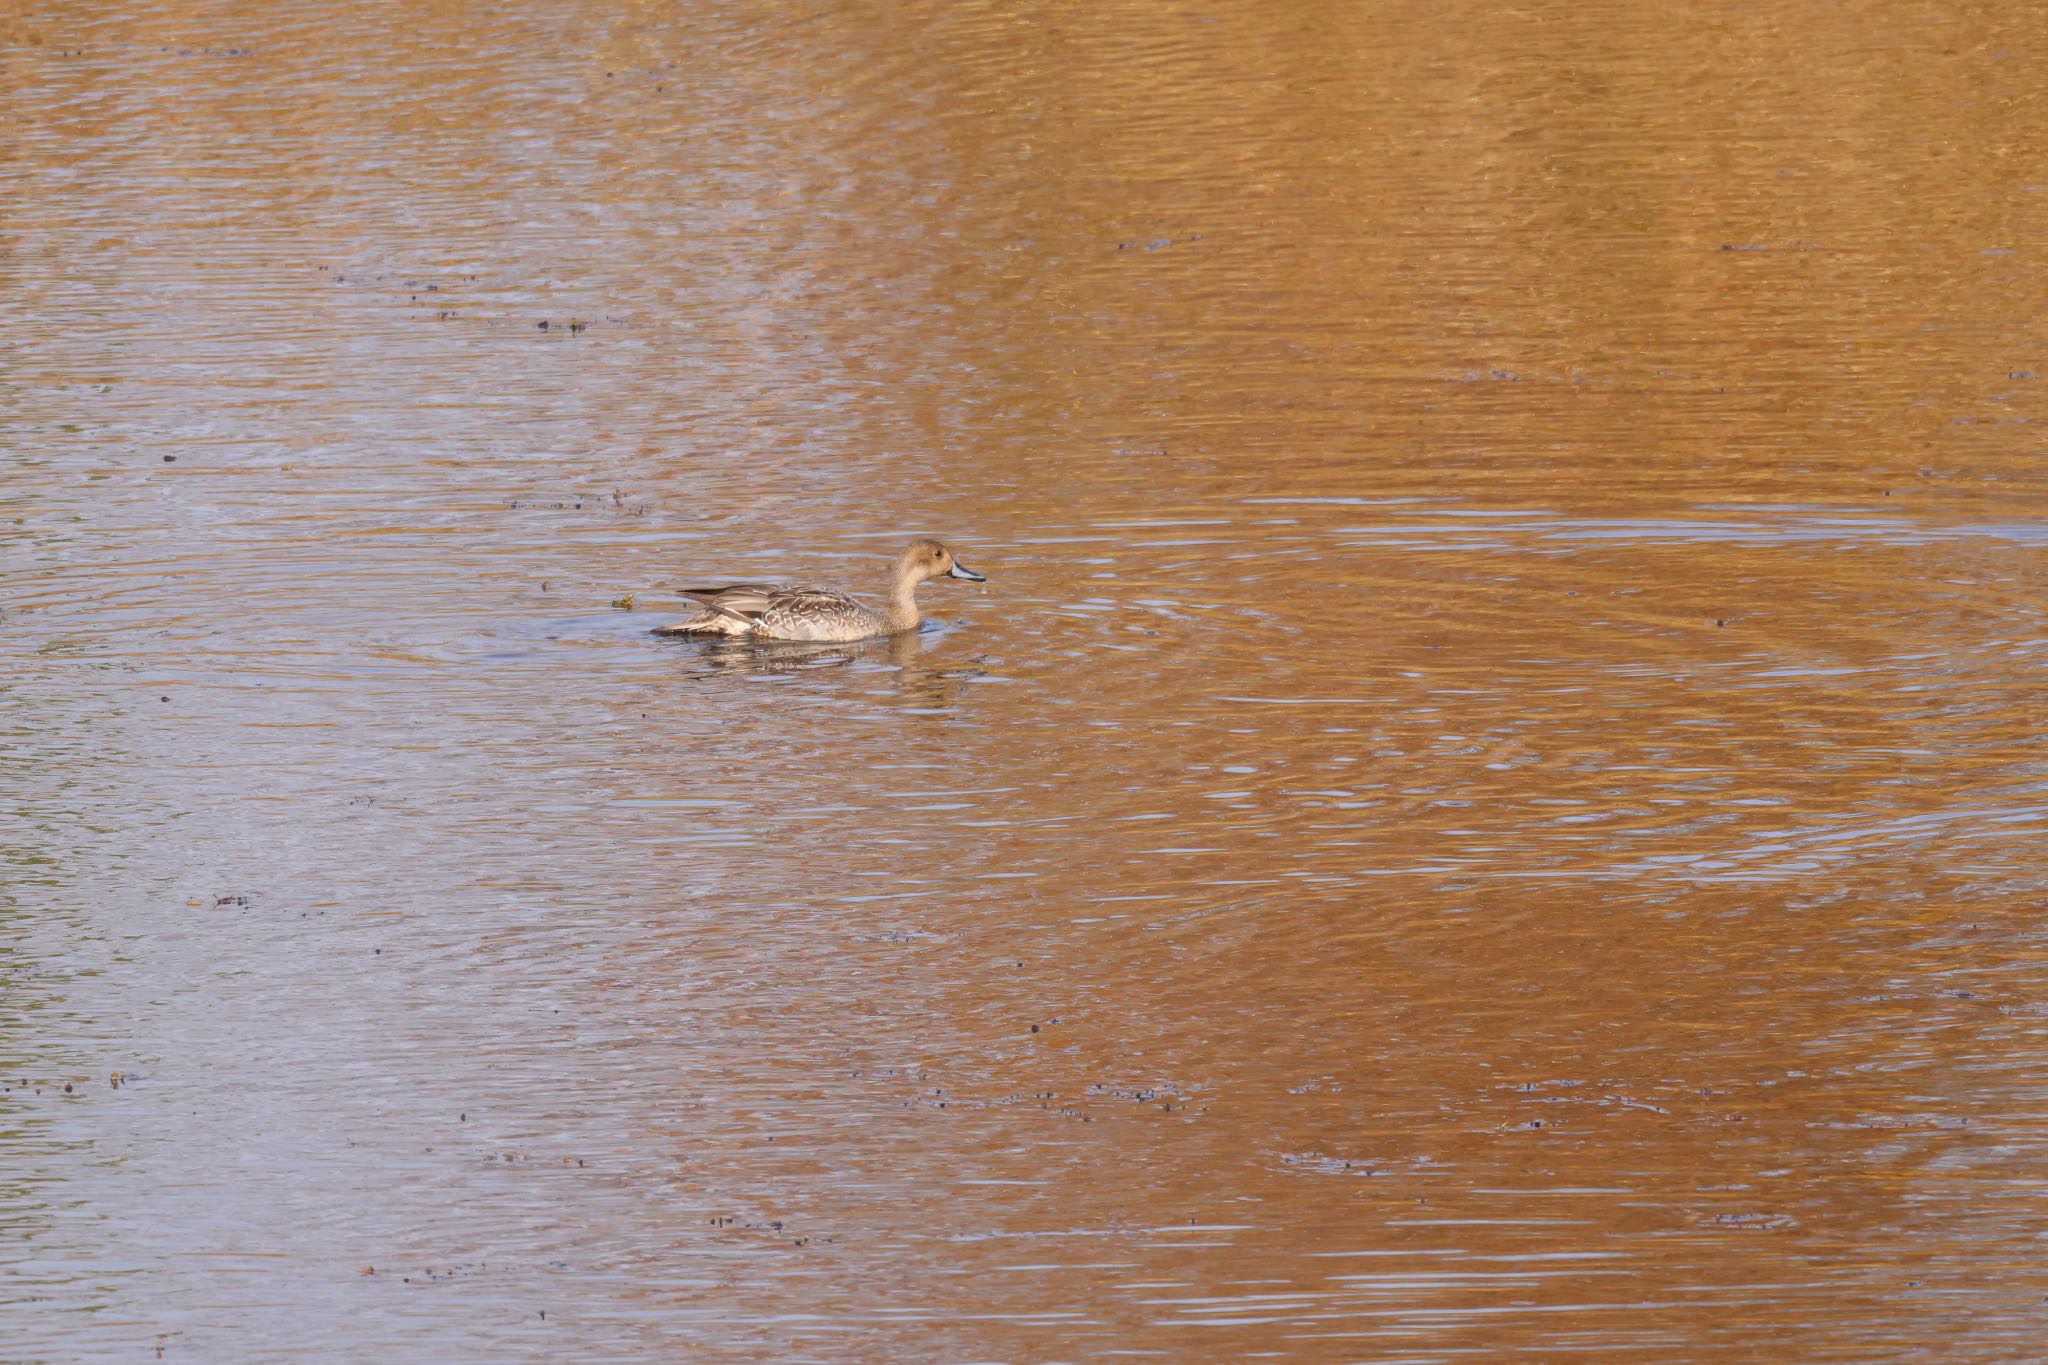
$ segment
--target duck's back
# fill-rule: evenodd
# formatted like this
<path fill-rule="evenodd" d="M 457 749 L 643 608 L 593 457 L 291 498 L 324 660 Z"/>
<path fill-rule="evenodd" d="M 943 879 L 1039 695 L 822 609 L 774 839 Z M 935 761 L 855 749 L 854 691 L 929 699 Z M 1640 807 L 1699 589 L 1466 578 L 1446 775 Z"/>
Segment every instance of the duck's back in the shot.
<path fill-rule="evenodd" d="M 802 586 L 735 584 L 716 588 L 684 589 L 680 592 L 705 604 L 706 610 L 683 622 L 657 629 L 657 633 L 736 636 L 801 641 L 841 642 L 859 640 L 886 633 L 886 619 L 845 593 Z"/>

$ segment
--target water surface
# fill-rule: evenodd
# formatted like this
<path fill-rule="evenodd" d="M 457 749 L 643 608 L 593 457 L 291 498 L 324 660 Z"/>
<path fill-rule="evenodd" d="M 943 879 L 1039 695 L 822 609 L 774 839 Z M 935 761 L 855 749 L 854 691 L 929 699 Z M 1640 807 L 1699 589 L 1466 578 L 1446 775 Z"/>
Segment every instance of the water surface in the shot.
<path fill-rule="evenodd" d="M 1335 5 L 498 6 L 81 4 L 0 17 L 0 725 L 0 1300 L 19 1359 L 1159 1360 L 2025 1360 L 2048 1322 L 2044 715 L 2044 47 L 2023 13 L 1982 6 Z M 923 635 L 844 649 L 762 651 L 651 639 L 678 580 L 788 578 L 869 588 L 904 540 L 941 533 L 991 582 L 927 586 Z"/>

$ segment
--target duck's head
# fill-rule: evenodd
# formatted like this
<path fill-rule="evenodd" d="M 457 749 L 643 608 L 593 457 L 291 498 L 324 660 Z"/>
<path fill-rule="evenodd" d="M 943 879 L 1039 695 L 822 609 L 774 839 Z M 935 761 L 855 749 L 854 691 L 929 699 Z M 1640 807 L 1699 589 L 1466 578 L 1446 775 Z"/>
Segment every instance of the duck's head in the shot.
<path fill-rule="evenodd" d="M 914 584 L 944 576 L 974 582 L 986 582 L 984 576 L 961 565 L 948 547 L 936 539 L 925 538 L 914 541 L 904 550 L 897 563 L 897 575 Z"/>

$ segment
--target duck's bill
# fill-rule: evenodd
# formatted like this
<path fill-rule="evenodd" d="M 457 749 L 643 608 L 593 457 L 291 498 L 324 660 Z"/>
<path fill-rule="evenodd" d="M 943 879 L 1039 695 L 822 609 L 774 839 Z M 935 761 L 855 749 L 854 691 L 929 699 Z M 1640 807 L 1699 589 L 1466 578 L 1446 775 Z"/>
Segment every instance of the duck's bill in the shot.
<path fill-rule="evenodd" d="M 987 582 L 986 578 L 982 574 L 972 571 L 956 561 L 948 572 L 946 576 L 972 582 Z"/>

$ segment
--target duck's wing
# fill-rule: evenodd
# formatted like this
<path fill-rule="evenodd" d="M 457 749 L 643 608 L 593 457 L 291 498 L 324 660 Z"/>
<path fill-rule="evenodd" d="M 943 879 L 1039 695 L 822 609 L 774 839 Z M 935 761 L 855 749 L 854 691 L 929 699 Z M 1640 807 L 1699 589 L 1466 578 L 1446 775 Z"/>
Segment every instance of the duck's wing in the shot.
<path fill-rule="evenodd" d="M 792 590 L 775 585 L 751 584 L 732 584 L 716 587 L 675 589 L 679 594 L 697 601 L 711 611 L 749 625 L 756 624 L 778 599 Z"/>
<path fill-rule="evenodd" d="M 768 610 L 759 620 L 757 632 L 777 639 L 845 642 L 883 633 L 884 618 L 844 592 L 804 587 L 785 588 L 772 596 Z"/>

